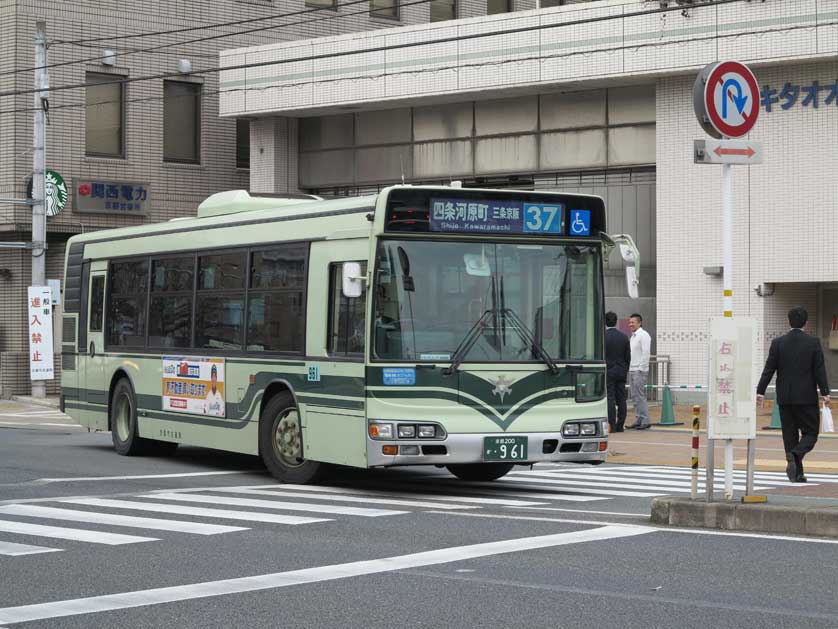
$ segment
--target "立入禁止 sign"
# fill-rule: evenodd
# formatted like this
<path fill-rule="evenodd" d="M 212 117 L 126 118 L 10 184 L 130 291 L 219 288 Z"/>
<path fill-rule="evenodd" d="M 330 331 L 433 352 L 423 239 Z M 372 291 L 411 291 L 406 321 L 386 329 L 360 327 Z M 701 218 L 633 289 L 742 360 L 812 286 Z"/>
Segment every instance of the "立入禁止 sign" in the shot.
<path fill-rule="evenodd" d="M 162 379 L 162 406 L 164 411 L 168 411 L 217 417 L 225 417 L 225 364 L 223 359 L 184 357 L 164 357 Z"/>

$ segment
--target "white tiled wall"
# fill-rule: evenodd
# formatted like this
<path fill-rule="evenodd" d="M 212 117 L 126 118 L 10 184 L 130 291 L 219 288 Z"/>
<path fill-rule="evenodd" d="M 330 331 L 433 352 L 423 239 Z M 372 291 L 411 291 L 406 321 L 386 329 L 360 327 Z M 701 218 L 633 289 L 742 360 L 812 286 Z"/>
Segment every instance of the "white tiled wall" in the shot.
<path fill-rule="evenodd" d="M 763 143 L 765 158 L 763 165 L 733 167 L 734 214 L 734 314 L 753 317 L 760 322 L 760 348 L 763 352 L 772 338 L 787 331 L 786 313 L 791 307 L 802 305 L 809 311 L 812 331 L 816 323 L 817 282 L 838 281 L 838 187 L 835 174 L 838 170 L 838 102 L 824 106 L 825 91 L 821 90 L 819 108 L 801 106 L 802 92 L 796 105 L 784 111 L 776 103 L 769 114 L 763 110 L 750 139 Z M 722 313 L 722 279 L 703 274 L 703 266 L 721 266 L 721 166 L 693 165 L 692 140 L 705 137 L 692 112 L 692 76 L 658 80 L 657 89 L 657 114 L 658 342 L 659 352 L 673 356 L 672 382 L 683 384 L 702 384 L 705 377 L 705 336 L 708 318 Z M 810 86 L 817 79 L 821 86 L 838 81 L 838 62 L 754 68 L 761 89 L 768 85 L 780 91 L 785 83 Z M 773 296 L 758 297 L 753 289 L 761 283 L 775 283 Z M 760 373 L 764 354 L 759 353 L 756 374 Z"/>

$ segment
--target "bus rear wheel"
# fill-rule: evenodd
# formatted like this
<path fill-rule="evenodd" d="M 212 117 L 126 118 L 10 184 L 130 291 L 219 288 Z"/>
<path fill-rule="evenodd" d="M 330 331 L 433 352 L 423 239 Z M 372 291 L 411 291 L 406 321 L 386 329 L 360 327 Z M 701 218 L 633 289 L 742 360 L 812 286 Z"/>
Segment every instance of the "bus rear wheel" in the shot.
<path fill-rule="evenodd" d="M 446 468 L 455 476 L 466 481 L 492 481 L 502 477 L 508 473 L 514 466 L 514 464 L 500 463 L 483 463 L 479 464 L 450 465 Z"/>
<path fill-rule="evenodd" d="M 304 484 L 315 482 L 321 478 L 325 471 L 325 465 L 314 461 L 306 461 L 303 457 L 302 432 L 299 412 L 292 396 L 287 391 L 273 396 L 264 408 L 260 417 L 259 434 L 260 455 L 268 471 L 278 480 L 283 483 Z"/>

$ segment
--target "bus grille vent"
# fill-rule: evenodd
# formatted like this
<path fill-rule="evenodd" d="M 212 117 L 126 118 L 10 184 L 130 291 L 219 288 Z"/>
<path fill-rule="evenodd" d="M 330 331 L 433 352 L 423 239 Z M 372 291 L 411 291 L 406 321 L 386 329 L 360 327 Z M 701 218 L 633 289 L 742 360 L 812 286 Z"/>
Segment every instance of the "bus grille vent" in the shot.
<path fill-rule="evenodd" d="M 76 317 L 63 317 L 62 332 L 62 343 L 71 344 L 75 344 L 76 340 Z"/>
<path fill-rule="evenodd" d="M 62 360 L 61 362 L 62 366 L 62 370 L 69 371 L 75 371 L 76 367 L 75 358 L 76 360 L 76 355 L 71 353 L 62 353 Z"/>

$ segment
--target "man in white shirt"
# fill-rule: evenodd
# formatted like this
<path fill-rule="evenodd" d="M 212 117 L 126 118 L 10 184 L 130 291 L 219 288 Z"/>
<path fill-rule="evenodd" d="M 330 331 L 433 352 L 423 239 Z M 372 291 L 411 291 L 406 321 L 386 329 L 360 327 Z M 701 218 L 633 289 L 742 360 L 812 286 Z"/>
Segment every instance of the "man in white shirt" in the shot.
<path fill-rule="evenodd" d="M 220 417 L 225 417 L 224 399 L 217 387 L 217 369 L 214 364 L 211 369 L 211 389 L 207 394 L 204 403 L 203 410 L 204 414 Z"/>
<path fill-rule="evenodd" d="M 651 337 L 642 327 L 642 315 L 635 313 L 629 318 L 629 327 L 633 333 L 630 338 L 631 356 L 631 361 L 629 369 L 629 375 L 630 393 L 636 416 L 636 422 L 627 428 L 641 430 L 650 428 L 650 422 L 646 397 L 646 386 L 648 374 L 651 345 Z"/>

